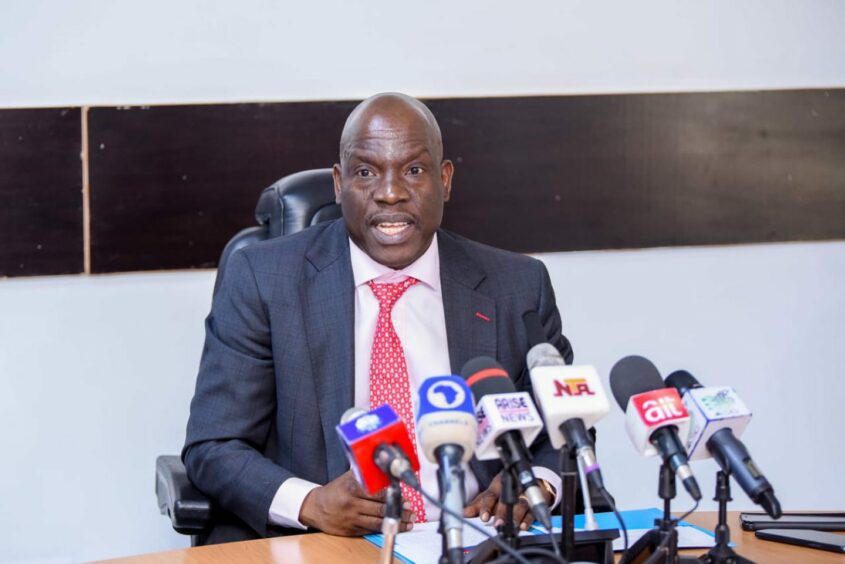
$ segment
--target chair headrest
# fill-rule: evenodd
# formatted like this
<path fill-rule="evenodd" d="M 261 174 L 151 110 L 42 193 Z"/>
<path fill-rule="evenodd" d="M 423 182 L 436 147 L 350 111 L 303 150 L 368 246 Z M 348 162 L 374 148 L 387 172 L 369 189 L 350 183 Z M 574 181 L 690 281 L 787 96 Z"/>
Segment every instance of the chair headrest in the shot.
<path fill-rule="evenodd" d="M 320 222 L 341 217 L 340 206 L 335 203 L 334 187 L 331 168 L 302 171 L 283 177 L 264 190 L 259 198 L 255 211 L 256 219 L 260 225 L 267 225 L 269 230 L 268 239 L 293 233 Z"/>

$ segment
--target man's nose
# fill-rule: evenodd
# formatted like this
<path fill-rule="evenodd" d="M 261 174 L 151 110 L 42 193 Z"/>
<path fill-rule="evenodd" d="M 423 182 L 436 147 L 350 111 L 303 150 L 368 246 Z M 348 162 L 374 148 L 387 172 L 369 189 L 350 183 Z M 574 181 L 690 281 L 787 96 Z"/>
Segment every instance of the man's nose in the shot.
<path fill-rule="evenodd" d="M 409 199 L 409 193 L 400 175 L 391 173 L 385 175 L 381 184 L 374 194 L 376 201 L 390 205 Z"/>

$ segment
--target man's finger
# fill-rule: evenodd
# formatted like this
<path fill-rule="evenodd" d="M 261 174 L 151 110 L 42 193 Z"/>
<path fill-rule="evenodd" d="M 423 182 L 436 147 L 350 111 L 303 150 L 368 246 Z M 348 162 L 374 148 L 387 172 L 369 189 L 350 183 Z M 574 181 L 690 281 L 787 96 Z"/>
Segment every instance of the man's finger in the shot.
<path fill-rule="evenodd" d="M 514 522 L 519 529 L 524 531 L 528 529 L 533 522 L 533 516 L 529 506 L 525 501 L 521 500 L 515 507 L 513 516 L 514 518 Z"/>
<path fill-rule="evenodd" d="M 401 516 L 401 521 L 406 522 L 412 523 L 416 522 L 416 515 L 415 513 L 408 504 L 406 508 L 404 505 Z"/>
<path fill-rule="evenodd" d="M 354 522 L 354 527 L 360 530 L 359 534 L 368 534 L 374 532 L 381 532 L 382 526 L 382 520 L 381 518 L 364 515 L 358 515 Z"/>
<path fill-rule="evenodd" d="M 475 496 L 475 498 L 466 505 L 464 509 L 464 517 L 477 517 L 480 513 L 480 504 L 481 494 Z"/>
<path fill-rule="evenodd" d="M 506 516 L 507 509 L 507 505 L 500 502 L 495 506 L 494 525 L 497 527 L 504 524 Z M 518 505 L 514 507 L 515 511 Z"/>
<path fill-rule="evenodd" d="M 368 494 L 360 485 L 351 470 L 340 477 L 339 480 L 342 479 L 346 481 L 344 485 L 347 491 L 354 497 L 370 500 L 379 501 L 384 501 L 386 498 L 386 490 L 384 489 L 372 495 Z"/>
<path fill-rule="evenodd" d="M 381 502 L 362 498 L 355 500 L 353 508 L 356 513 L 361 516 L 374 517 L 378 518 L 379 520 L 384 517 L 386 506 L 386 504 Z"/>
<path fill-rule="evenodd" d="M 498 495 L 489 491 L 489 490 L 482 495 L 479 504 L 479 513 L 482 521 L 487 522 L 494 514 L 497 508 Z"/>

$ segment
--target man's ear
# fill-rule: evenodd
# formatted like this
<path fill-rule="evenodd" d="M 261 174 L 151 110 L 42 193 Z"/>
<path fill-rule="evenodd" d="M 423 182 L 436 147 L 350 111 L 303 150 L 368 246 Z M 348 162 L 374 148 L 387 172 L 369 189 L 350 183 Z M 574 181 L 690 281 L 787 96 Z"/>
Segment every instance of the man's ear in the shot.
<path fill-rule="evenodd" d="M 342 177 L 340 164 L 335 163 L 332 168 L 332 173 L 334 186 L 335 198 L 335 203 L 340 205 L 341 201 L 342 184 L 341 177 Z"/>
<path fill-rule="evenodd" d="M 453 173 L 454 175 L 454 166 L 451 160 L 446 159 L 441 162 L 441 180 L 444 187 L 443 200 L 444 202 L 449 200 L 451 192 Z"/>

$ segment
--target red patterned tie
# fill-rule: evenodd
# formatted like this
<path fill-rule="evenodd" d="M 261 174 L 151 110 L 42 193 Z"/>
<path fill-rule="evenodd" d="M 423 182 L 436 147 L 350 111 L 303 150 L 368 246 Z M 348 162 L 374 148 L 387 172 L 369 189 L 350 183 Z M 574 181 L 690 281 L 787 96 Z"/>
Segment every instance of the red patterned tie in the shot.
<path fill-rule="evenodd" d="M 402 346 L 391 319 L 391 313 L 394 305 L 407 289 L 419 281 L 410 277 L 399 283 L 375 284 L 372 280 L 368 283 L 379 303 L 379 314 L 372 347 L 370 369 L 370 407 L 374 408 L 386 403 L 390 405 L 404 421 L 416 450 L 412 400 L 408 372 Z M 403 496 L 409 500 L 419 522 L 425 522 L 425 511 L 421 494 L 402 483 Z"/>

